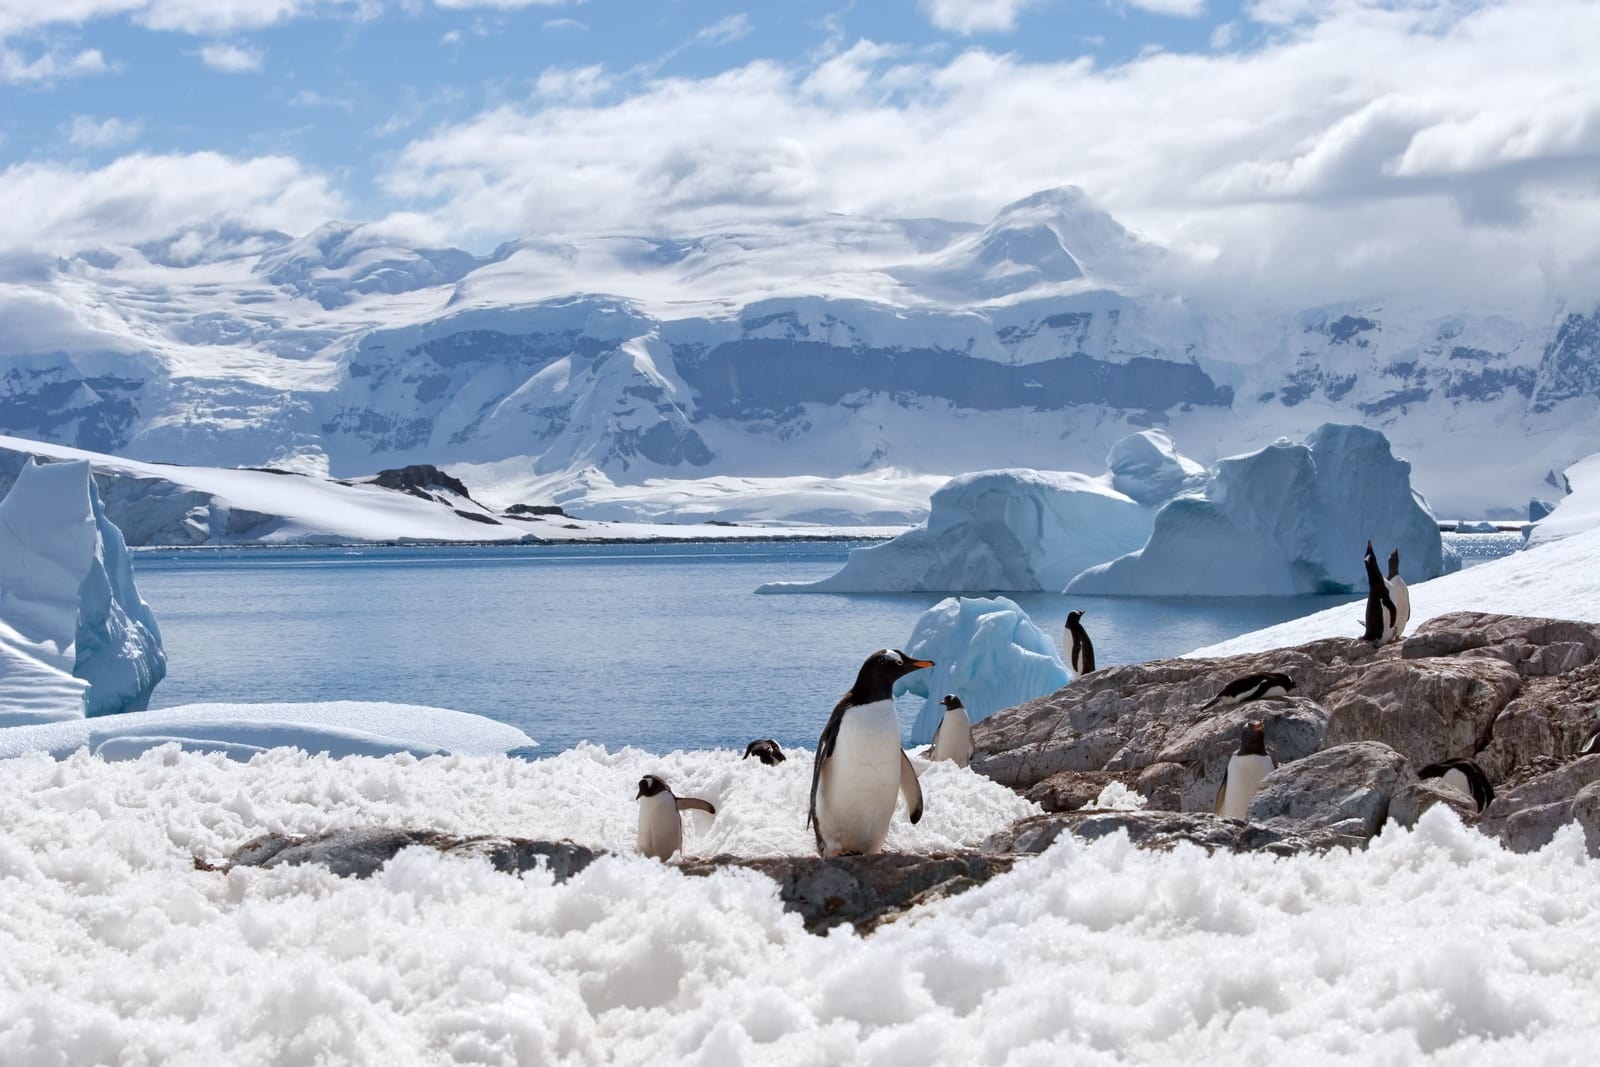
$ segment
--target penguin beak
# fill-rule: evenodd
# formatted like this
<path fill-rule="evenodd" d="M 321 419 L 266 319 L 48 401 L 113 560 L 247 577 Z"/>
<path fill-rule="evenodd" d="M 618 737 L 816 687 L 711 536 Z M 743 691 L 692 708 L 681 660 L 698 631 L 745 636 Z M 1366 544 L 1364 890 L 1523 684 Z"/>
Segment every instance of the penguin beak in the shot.
<path fill-rule="evenodd" d="M 935 665 L 933 661 L 911 659 L 907 661 L 908 670 L 915 670 L 919 669 L 930 668 Z"/>

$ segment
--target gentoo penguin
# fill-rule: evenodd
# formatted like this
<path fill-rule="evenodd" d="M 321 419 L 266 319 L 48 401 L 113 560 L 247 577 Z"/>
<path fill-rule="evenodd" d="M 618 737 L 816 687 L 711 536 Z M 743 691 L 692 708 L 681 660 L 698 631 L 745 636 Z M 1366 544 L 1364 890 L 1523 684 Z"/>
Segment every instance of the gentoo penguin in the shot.
<path fill-rule="evenodd" d="M 653 858 L 667 860 L 682 847 L 682 833 L 680 810 L 700 810 L 715 816 L 715 807 L 707 801 L 695 798 L 676 798 L 663 779 L 655 775 L 647 775 L 640 780 L 636 797 L 639 808 L 639 816 L 637 841 L 640 852 Z"/>
<path fill-rule="evenodd" d="M 934 761 L 949 760 L 963 767 L 968 766 L 974 749 L 970 721 L 967 711 L 958 696 L 951 694 L 942 698 L 942 706 L 946 709 L 937 728 L 929 758 Z"/>
<path fill-rule="evenodd" d="M 1486 774 L 1478 764 L 1469 759 L 1450 759 L 1423 767 L 1418 773 L 1421 779 L 1439 778 L 1447 785 L 1472 799 L 1480 813 L 1493 799 L 1495 794 Z"/>
<path fill-rule="evenodd" d="M 1067 618 L 1064 639 L 1064 643 L 1068 656 L 1068 661 L 1075 678 L 1095 671 L 1095 665 L 1093 644 L 1081 623 L 1084 612 L 1080 610 L 1070 611 Z"/>
<path fill-rule="evenodd" d="M 1246 675 L 1229 682 L 1213 699 L 1198 710 L 1204 711 L 1216 706 L 1228 707 L 1271 696 L 1282 696 L 1295 688 L 1293 680 L 1286 674 L 1279 672 L 1259 672 Z"/>
<path fill-rule="evenodd" d="M 1364 562 L 1369 588 L 1366 602 L 1364 640 L 1382 642 L 1394 626 L 1395 606 L 1384 578 L 1379 568 L 1370 539 L 1366 547 Z"/>
<path fill-rule="evenodd" d="M 743 758 L 748 759 L 753 756 L 759 759 L 762 764 L 772 766 L 785 761 L 786 757 L 775 740 L 769 739 L 760 739 L 750 742 L 745 751 Z"/>
<path fill-rule="evenodd" d="M 1579 749 L 1576 754 L 1580 756 L 1600 754 L 1600 731 L 1597 731 L 1589 737 Z"/>
<path fill-rule="evenodd" d="M 1385 640 L 1398 640 L 1403 637 L 1410 618 L 1410 608 L 1408 587 L 1399 574 L 1399 551 L 1397 547 L 1389 554 L 1386 584 L 1395 608 L 1395 618 L 1392 635 Z"/>
<path fill-rule="evenodd" d="M 1238 750 L 1230 757 L 1225 775 L 1216 798 L 1214 811 L 1228 819 L 1244 819 L 1253 798 L 1258 791 L 1262 780 L 1278 765 L 1265 748 L 1264 724 L 1260 721 L 1251 721 L 1244 725 Z"/>
<path fill-rule="evenodd" d="M 894 681 L 913 671 L 933 666 L 933 662 L 909 658 L 903 651 L 884 649 L 873 653 L 863 664 L 854 684 L 834 708 L 815 751 L 807 826 L 813 830 L 820 855 L 873 854 L 882 847 L 895 805 L 896 790 L 904 794 L 911 823 L 920 821 L 924 804 L 915 772 L 901 747 L 899 726 L 892 697 Z"/>

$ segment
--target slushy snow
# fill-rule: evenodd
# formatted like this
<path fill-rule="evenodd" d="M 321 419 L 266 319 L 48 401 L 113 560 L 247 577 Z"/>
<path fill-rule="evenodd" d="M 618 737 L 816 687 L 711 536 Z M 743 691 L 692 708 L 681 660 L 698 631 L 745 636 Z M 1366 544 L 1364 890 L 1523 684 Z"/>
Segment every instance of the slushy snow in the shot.
<path fill-rule="evenodd" d="M 743 766 L 733 752 L 654 758 L 577 750 L 548 761 L 392 756 L 337 761 L 278 751 L 246 764 L 165 749 L 125 763 L 33 756 L 0 766 L 0 961 L 0 1062 L 281 1064 L 746 1063 L 1208 1062 L 1237 1059 L 1241 1048 L 1300 1062 L 1583 1062 L 1600 1038 L 1593 991 L 1600 979 L 1600 870 L 1573 827 L 1536 855 L 1512 855 L 1436 806 L 1412 832 L 1392 826 L 1366 850 L 1295 856 L 1136 850 L 1122 834 L 1088 844 L 1069 838 L 985 885 L 929 904 L 863 939 L 846 929 L 816 938 L 782 907 L 773 881 L 747 870 L 690 879 L 666 864 L 626 855 L 603 859 L 561 886 L 542 871 L 507 877 L 484 860 L 408 849 L 369 880 L 342 879 L 317 866 L 196 870 L 267 830 L 299 835 L 342 826 L 406 826 L 466 834 L 550 834 L 628 849 L 634 830 L 633 783 L 653 769 L 693 793 L 721 773 L 744 791 L 721 795 L 715 828 L 742 817 L 803 839 L 802 758 L 776 804 L 765 806 L 771 768 Z M 925 772 L 928 819 L 964 806 L 968 839 L 1011 818 L 1022 801 L 1000 787 L 950 794 L 978 776 L 947 765 Z M 687 847 L 701 856 L 721 846 L 710 827 L 688 826 Z"/>
<path fill-rule="evenodd" d="M 934 661 L 935 666 L 906 675 L 896 685 L 896 690 L 925 698 L 909 737 L 914 746 L 931 742 L 943 713 L 941 698 L 952 693 L 960 697 L 973 724 L 997 712 L 1053 692 L 1068 683 L 1069 674 L 1056 642 L 1033 623 L 1024 610 L 1008 598 L 949 597 L 922 613 L 904 650 L 913 657 Z"/>
<path fill-rule="evenodd" d="M 761 586 L 760 592 L 930 592 L 1058 591 L 1080 570 L 1138 547 L 1150 533 L 1151 512 L 1108 485 L 1109 477 L 1093 478 L 1077 473 L 1015 469 L 977 472 L 954 477 L 932 495 L 927 521 L 884 544 L 852 550 L 844 567 L 833 576 L 811 583 L 778 582 Z"/>
<path fill-rule="evenodd" d="M 135 588 L 129 555 L 118 528 L 106 518 L 85 461 L 38 465 L 29 460 L 0 505 L 0 724 L 36 722 L 143 709 L 167 668 L 156 619 Z"/>
<path fill-rule="evenodd" d="M 1395 546 L 1401 550 L 1401 573 L 1410 585 L 1439 575 L 1458 562 L 1444 553 L 1437 523 L 1410 488 L 1408 463 L 1394 457 L 1382 432 L 1355 426 L 1324 423 L 1301 444 L 1280 441 L 1256 452 L 1220 461 L 1204 496 L 1175 498 L 1158 512 L 1149 541 L 1142 549 L 1090 569 L 1073 579 L 1066 590 L 1079 595 L 1188 596 L 1279 596 L 1365 590 L 1362 551 L 1370 538 L 1383 558 Z"/>

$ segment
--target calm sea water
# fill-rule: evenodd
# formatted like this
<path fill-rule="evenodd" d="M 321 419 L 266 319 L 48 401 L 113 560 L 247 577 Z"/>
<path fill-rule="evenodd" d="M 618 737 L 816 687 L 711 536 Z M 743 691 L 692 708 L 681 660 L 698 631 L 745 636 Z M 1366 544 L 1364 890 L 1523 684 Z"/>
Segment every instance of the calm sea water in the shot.
<path fill-rule="evenodd" d="M 905 644 L 920 613 L 941 598 L 934 594 L 757 596 L 751 591 L 766 580 L 814 580 L 838 569 L 850 543 L 306 549 L 140 552 L 134 560 L 139 587 L 161 622 L 170 672 L 155 692 L 151 707 L 210 701 L 380 700 L 440 706 L 474 712 L 519 726 L 551 754 L 583 740 L 655 750 L 739 745 L 762 735 L 809 747 L 868 652 Z M 1087 610 L 1101 666 L 1168 656 L 1330 606 L 1348 598 L 1174 599 L 1074 598 L 1073 605 Z M 1027 594 L 1014 597 L 1048 634 L 1060 634 L 1069 604 L 1060 594 Z M 908 699 L 900 710 L 908 729 L 918 701 Z"/>

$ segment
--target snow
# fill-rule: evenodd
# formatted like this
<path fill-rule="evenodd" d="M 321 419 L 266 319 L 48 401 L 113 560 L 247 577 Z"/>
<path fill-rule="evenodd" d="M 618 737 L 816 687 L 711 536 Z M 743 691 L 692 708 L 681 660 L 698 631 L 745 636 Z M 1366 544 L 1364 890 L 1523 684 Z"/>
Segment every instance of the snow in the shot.
<path fill-rule="evenodd" d="M 973 724 L 1001 710 L 1050 693 L 1066 685 L 1070 677 L 1055 640 L 1041 630 L 1016 603 L 1004 597 L 988 598 L 948 597 L 922 613 L 904 650 L 915 658 L 931 660 L 935 666 L 905 676 L 896 683 L 896 690 L 925 698 L 911 731 L 910 741 L 914 746 L 931 742 L 943 713 L 941 698 L 952 693 L 960 697 Z"/>
<path fill-rule="evenodd" d="M 1325 423 L 1298 445 L 1282 440 L 1259 451 L 1221 461 L 1204 495 L 1174 499 L 1158 512 L 1149 541 L 1141 550 L 1091 569 L 1072 580 L 1067 591 L 1082 595 L 1205 596 L 1294 595 L 1365 590 L 1362 553 L 1369 538 L 1384 556 L 1392 548 L 1400 548 L 1402 574 L 1409 584 L 1437 576 L 1460 562 L 1444 554 L 1437 523 L 1415 496 L 1409 482 L 1410 464 L 1394 457 L 1383 433 L 1362 427 Z"/>
<path fill-rule="evenodd" d="M 187 750 L 220 751 L 243 760 L 265 749 L 292 747 L 337 758 L 349 755 L 380 755 L 404 751 L 417 756 L 444 753 L 479 757 L 536 745 L 519 729 L 478 715 L 431 707 L 388 703 L 343 701 L 311 703 L 222 703 L 186 705 L 110 716 L 0 729 L 0 760 L 35 752 L 63 758 L 83 747 L 105 758 L 125 759 L 172 742 Z"/>
<path fill-rule="evenodd" d="M 1014 469 L 976 472 L 955 477 L 932 495 L 928 520 L 885 544 L 852 550 L 844 567 L 833 576 L 811 583 L 769 583 L 760 592 L 924 592 L 1057 591 L 1084 568 L 1138 547 L 1149 533 L 1151 513 L 1101 480 L 1076 473 Z"/>
<path fill-rule="evenodd" d="M 627 848 L 634 828 L 633 784 L 649 759 L 575 752 L 551 761 L 396 757 L 332 761 L 285 751 L 244 763 L 168 750 L 133 761 L 17 759 L 0 772 L 0 917 L 0 1059 L 9 1062 L 269 1063 L 616 1062 L 752 1063 L 1210 1062 L 1241 1058 L 1333 1062 L 1583 1062 L 1600 1036 L 1592 991 L 1600 977 L 1600 902 L 1592 892 L 1598 868 L 1573 827 L 1536 855 L 1512 855 L 1436 806 L 1410 831 L 1392 826 L 1366 850 L 1295 856 L 1135 850 L 1121 834 L 1087 844 L 1068 838 L 985 885 L 930 904 L 864 938 L 846 930 L 816 938 L 781 907 L 775 883 L 748 870 L 689 879 L 669 865 L 627 856 L 603 859 L 561 886 L 541 871 L 510 878 L 479 859 L 408 850 L 369 880 L 341 879 L 320 868 L 196 870 L 258 834 L 388 824 L 466 833 L 528 833 L 560 824 L 543 806 L 558 803 L 575 839 Z M 805 808 L 788 793 L 758 816 L 799 835 Z M 947 783 L 976 776 L 949 766 L 928 771 L 931 821 Z M 681 773 L 736 754 L 682 755 Z M 758 783 L 767 768 L 727 771 Z M 690 827 L 691 851 L 713 843 Z"/>
<path fill-rule="evenodd" d="M 135 587 L 129 555 L 117 528 L 106 519 L 85 462 L 38 465 L 29 460 L 0 504 L 0 711 L 0 725 L 105 714 L 142 709 L 167 668 L 155 618 Z"/>
<path fill-rule="evenodd" d="M 1530 548 L 1429 581 L 1408 585 L 1411 609 L 1410 632 L 1414 634 L 1427 619 L 1453 612 L 1487 612 L 1600 622 L 1600 530 L 1592 530 Z M 1362 602 L 1358 601 L 1191 651 L 1192 658 L 1231 655 L 1299 644 L 1328 637 L 1357 637 L 1363 630 Z"/>
<path fill-rule="evenodd" d="M 1533 526 L 1529 536 L 1530 543 L 1541 544 L 1600 527 L 1600 453 L 1595 453 L 1568 467 L 1563 473 L 1570 492 L 1558 502 L 1553 510 Z"/>

